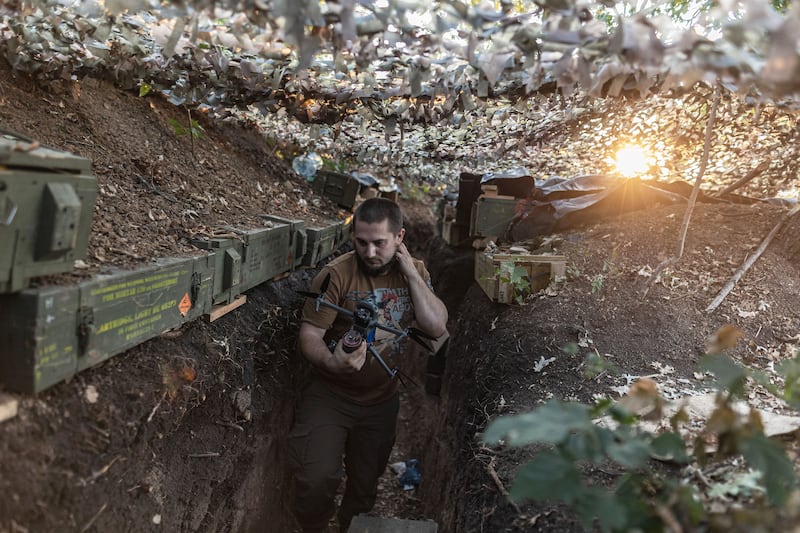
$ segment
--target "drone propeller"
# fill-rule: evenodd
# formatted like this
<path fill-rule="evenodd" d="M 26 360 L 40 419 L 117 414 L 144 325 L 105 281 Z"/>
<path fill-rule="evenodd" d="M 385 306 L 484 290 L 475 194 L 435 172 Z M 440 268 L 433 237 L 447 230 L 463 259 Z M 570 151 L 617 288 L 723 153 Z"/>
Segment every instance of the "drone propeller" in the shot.
<path fill-rule="evenodd" d="M 425 339 L 430 340 L 436 340 L 436 337 L 433 336 L 417 328 L 411 327 L 409 328 L 408 329 L 410 334 L 413 334 Z"/>
<path fill-rule="evenodd" d="M 307 291 L 297 290 L 295 292 L 303 296 L 316 299 L 319 295 L 319 294 Z"/>
<path fill-rule="evenodd" d="M 320 287 L 320 291 L 317 293 L 307 291 L 297 290 L 295 292 L 303 296 L 316 299 L 324 296 L 327 291 L 330 281 L 330 274 L 327 274 L 322 283 Z"/>
<path fill-rule="evenodd" d="M 432 352 L 434 348 L 425 340 L 434 340 L 436 338 L 416 328 L 410 327 L 412 328 L 408 328 L 408 336 L 413 340 L 428 350 Z"/>
<path fill-rule="evenodd" d="M 326 293 L 329 285 L 331 276 L 330 274 L 331 273 L 327 274 L 322 283 L 320 287 L 320 294 L 322 294 Z"/>

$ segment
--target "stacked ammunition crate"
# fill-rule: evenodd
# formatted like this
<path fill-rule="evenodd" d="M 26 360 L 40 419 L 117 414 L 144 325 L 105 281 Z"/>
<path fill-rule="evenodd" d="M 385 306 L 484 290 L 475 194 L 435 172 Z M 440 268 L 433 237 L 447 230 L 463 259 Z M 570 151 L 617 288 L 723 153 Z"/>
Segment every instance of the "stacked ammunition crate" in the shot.
<path fill-rule="evenodd" d="M 0 136 L 0 315 L 0 385 L 15 392 L 36 393 L 166 331 L 203 316 L 214 319 L 246 301 L 243 292 L 301 266 L 314 267 L 349 240 L 352 220 L 338 221 L 322 227 L 305 228 L 303 222 L 265 214 L 265 227 L 252 229 L 225 227 L 225 237 L 195 240 L 199 255 L 183 258 L 161 258 L 142 268 L 98 276 L 75 285 L 30 288 L 32 277 L 71 271 L 75 260 L 85 257 L 97 188 L 89 160 L 45 148 L 28 139 L 8 135 Z"/>

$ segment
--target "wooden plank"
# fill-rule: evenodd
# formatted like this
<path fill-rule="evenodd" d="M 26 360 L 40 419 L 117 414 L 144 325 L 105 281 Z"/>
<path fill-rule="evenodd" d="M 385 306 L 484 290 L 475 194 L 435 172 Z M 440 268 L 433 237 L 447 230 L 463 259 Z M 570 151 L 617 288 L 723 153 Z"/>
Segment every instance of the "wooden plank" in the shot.
<path fill-rule="evenodd" d="M 0 393 L 0 423 L 15 417 L 18 412 L 18 400 L 11 396 L 6 394 Z"/>
<path fill-rule="evenodd" d="M 491 257 L 495 262 L 500 261 L 510 261 L 533 262 L 559 262 L 566 261 L 566 256 L 562 255 L 548 255 L 526 254 L 491 254 Z"/>
<path fill-rule="evenodd" d="M 496 197 L 498 194 L 498 187 L 495 185 L 482 185 L 481 187 L 482 195 L 486 197 Z"/>
<path fill-rule="evenodd" d="M 225 304 L 215 305 L 207 316 L 209 322 L 213 322 L 221 317 L 246 303 L 246 295 L 237 295 L 231 303 Z"/>
<path fill-rule="evenodd" d="M 436 522 L 430 521 L 411 520 L 392 518 L 386 518 L 363 515 L 358 515 L 353 519 L 347 533 L 437 533 L 438 529 Z"/>
<path fill-rule="evenodd" d="M 394 190 L 395 191 L 380 191 L 380 197 L 387 198 L 395 202 L 397 202 L 399 197 L 399 195 L 398 191 Z"/>

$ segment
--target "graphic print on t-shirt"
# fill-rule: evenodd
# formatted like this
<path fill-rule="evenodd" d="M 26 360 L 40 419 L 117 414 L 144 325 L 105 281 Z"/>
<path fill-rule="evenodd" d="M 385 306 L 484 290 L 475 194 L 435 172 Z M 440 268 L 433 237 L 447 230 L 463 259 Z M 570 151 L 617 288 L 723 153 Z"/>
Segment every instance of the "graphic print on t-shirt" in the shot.
<path fill-rule="evenodd" d="M 414 318 L 413 305 L 408 287 L 400 288 L 379 288 L 372 291 L 354 291 L 348 294 L 348 299 L 355 301 L 366 300 L 372 303 L 377 309 L 377 323 L 400 330 L 410 325 Z M 395 334 L 376 328 L 374 346 L 379 347 L 396 338 Z M 396 343 L 394 347 L 395 353 L 401 349 L 400 343 Z"/>

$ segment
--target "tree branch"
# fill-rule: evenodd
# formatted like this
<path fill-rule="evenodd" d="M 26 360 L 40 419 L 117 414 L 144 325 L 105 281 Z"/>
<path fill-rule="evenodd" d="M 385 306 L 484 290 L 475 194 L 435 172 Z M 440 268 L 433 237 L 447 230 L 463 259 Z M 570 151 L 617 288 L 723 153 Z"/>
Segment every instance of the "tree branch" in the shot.
<path fill-rule="evenodd" d="M 794 207 L 778 222 L 764 239 L 754 254 L 748 257 L 713 300 L 706 309 L 706 312 L 711 313 L 718 307 L 735 285 L 764 252 L 778 232 L 795 216 L 800 212 L 800 203 Z"/>
<path fill-rule="evenodd" d="M 741 187 L 765 171 L 770 165 L 770 161 L 763 161 L 756 167 L 750 170 L 746 175 L 713 196 L 721 197 Z"/>
<path fill-rule="evenodd" d="M 679 234 L 678 249 L 678 254 L 668 258 L 660 263 L 654 271 L 643 293 L 642 298 L 646 298 L 651 287 L 663 270 L 667 267 L 677 262 L 683 256 L 686 235 L 688 231 L 689 224 L 699 192 L 701 182 L 708 163 L 713 128 L 720 99 L 721 89 L 721 83 L 718 81 L 715 88 L 712 106 L 709 113 L 707 121 L 701 164 L 692 190 Z"/>
<path fill-rule="evenodd" d="M 718 80 L 715 89 L 712 106 L 708 117 L 705 135 L 703 153 L 700 166 L 689 201 L 680 232 L 678 258 L 682 257 L 684 250 L 686 236 L 689 224 L 696 202 L 703 176 L 707 167 L 714 124 L 720 99 L 721 85 Z"/>

